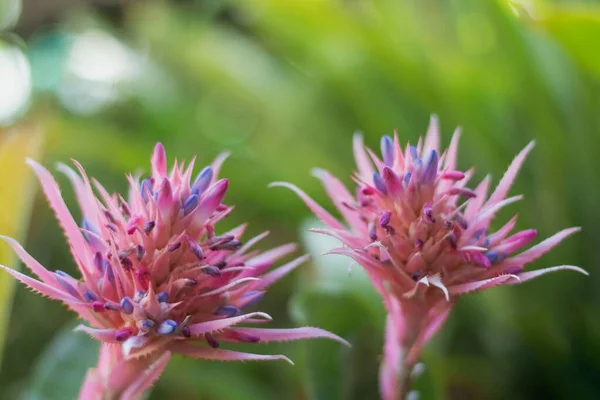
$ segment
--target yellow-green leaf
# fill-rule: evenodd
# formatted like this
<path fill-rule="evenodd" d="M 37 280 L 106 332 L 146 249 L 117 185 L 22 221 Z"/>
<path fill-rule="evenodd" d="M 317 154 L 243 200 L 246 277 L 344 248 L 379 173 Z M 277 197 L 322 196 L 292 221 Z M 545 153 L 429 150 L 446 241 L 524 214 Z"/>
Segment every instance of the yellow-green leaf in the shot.
<path fill-rule="evenodd" d="M 25 157 L 35 158 L 40 154 L 41 142 L 41 134 L 38 128 L 30 126 L 0 130 L 0 174 L 1 178 L 0 183 L 0 234 L 20 238 L 25 231 L 32 199 L 32 193 L 34 188 L 33 175 L 25 163 Z M 6 328 L 10 314 L 13 292 L 15 281 L 10 275 L 3 273 L 0 277 L 0 361 L 6 332 Z M 6 246 L 1 246 L 0 251 L 0 263 L 16 269 L 18 263 L 12 251 Z"/>

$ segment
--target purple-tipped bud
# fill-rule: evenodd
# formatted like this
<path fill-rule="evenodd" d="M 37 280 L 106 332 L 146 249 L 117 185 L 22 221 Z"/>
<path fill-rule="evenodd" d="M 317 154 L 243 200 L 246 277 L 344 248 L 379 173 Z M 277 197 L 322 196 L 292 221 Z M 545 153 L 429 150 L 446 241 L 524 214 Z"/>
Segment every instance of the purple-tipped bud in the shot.
<path fill-rule="evenodd" d="M 404 184 L 408 186 L 410 182 L 412 176 L 412 172 L 407 172 L 404 176 L 403 180 Z"/>
<path fill-rule="evenodd" d="M 433 184 L 437 175 L 438 165 L 438 156 L 436 151 L 432 150 L 426 163 L 423 171 L 422 178 L 422 183 L 427 184 Z"/>
<path fill-rule="evenodd" d="M 134 310 L 134 305 L 130 297 L 123 297 L 120 303 L 121 310 L 126 314 L 132 314 Z"/>
<path fill-rule="evenodd" d="M 159 292 L 156 297 L 158 302 L 161 303 L 166 303 L 168 300 L 168 293 L 166 292 Z"/>
<path fill-rule="evenodd" d="M 219 347 L 219 343 L 215 337 L 211 334 L 207 332 L 204 335 L 207 342 L 211 347 L 216 349 L 217 348 Z"/>
<path fill-rule="evenodd" d="M 381 138 L 381 151 L 384 163 L 389 166 L 392 166 L 394 162 L 394 150 L 393 141 L 390 137 L 386 135 Z"/>
<path fill-rule="evenodd" d="M 368 233 L 369 237 L 372 241 L 376 241 L 377 240 L 376 225 L 374 221 L 370 221 L 368 225 Z"/>
<path fill-rule="evenodd" d="M 81 296 L 79 291 L 66 280 L 63 278 L 68 278 L 73 279 L 71 276 L 62 271 L 58 270 L 55 272 L 55 276 L 58 283 L 70 294 L 74 297 L 76 298 L 80 298 Z"/>
<path fill-rule="evenodd" d="M 391 211 L 387 210 L 381 214 L 379 221 L 380 226 L 385 227 L 389 225 L 391 218 Z"/>
<path fill-rule="evenodd" d="M 214 266 L 208 266 L 202 269 L 204 274 L 214 277 L 219 277 L 222 275 L 220 270 L 218 267 Z"/>
<path fill-rule="evenodd" d="M 409 149 L 413 163 L 413 165 L 415 168 L 416 169 L 420 169 L 422 165 L 422 162 L 418 155 L 418 152 L 416 147 L 411 145 Z"/>
<path fill-rule="evenodd" d="M 100 252 L 96 252 L 94 256 L 94 265 L 98 271 L 102 274 L 104 273 L 105 263 L 104 265 L 104 260 L 101 253 Z"/>
<path fill-rule="evenodd" d="M 236 250 L 240 248 L 242 244 L 239 240 L 233 240 L 228 242 L 217 245 L 211 247 L 212 250 Z"/>
<path fill-rule="evenodd" d="M 139 326 L 141 330 L 142 329 L 146 331 L 150 330 L 155 324 L 153 320 L 149 319 L 144 319 L 139 322 Z"/>
<path fill-rule="evenodd" d="M 198 196 L 202 194 L 206 190 L 210 184 L 213 178 L 213 171 L 211 167 L 205 167 L 198 175 L 192 186 L 192 193 Z"/>
<path fill-rule="evenodd" d="M 239 315 L 240 311 L 240 309 L 234 306 L 230 305 L 226 305 L 221 307 L 215 311 L 215 315 L 230 317 L 234 316 Z"/>
<path fill-rule="evenodd" d="M 422 250 L 424 246 L 424 241 L 420 238 L 416 240 L 414 245 L 416 249 L 421 250 Z"/>
<path fill-rule="evenodd" d="M 106 310 L 103 303 L 99 301 L 93 301 L 91 305 L 94 312 L 101 313 L 105 312 Z"/>
<path fill-rule="evenodd" d="M 137 244 L 135 249 L 136 253 L 136 257 L 138 261 L 141 261 L 145 254 L 145 250 L 143 246 L 139 244 Z"/>
<path fill-rule="evenodd" d="M 184 203 L 183 208 L 184 215 L 187 215 L 193 211 L 197 207 L 199 199 L 198 195 L 194 194 L 193 194 L 188 197 Z"/>
<path fill-rule="evenodd" d="M 252 290 L 245 293 L 242 297 L 244 299 L 248 299 L 246 302 L 241 305 L 240 306 L 245 308 L 254 306 L 262 300 L 264 296 L 264 292 L 260 291 L 256 291 Z"/>
<path fill-rule="evenodd" d="M 147 234 L 151 232 L 154 228 L 156 226 L 156 222 L 152 220 L 147 222 L 144 225 L 144 232 Z"/>
<path fill-rule="evenodd" d="M 383 194 L 386 195 L 388 194 L 388 191 L 384 181 L 382 177 L 379 173 L 375 172 L 374 174 L 373 172 L 373 182 L 376 189 Z"/>
<path fill-rule="evenodd" d="M 133 267 L 133 263 L 129 257 L 126 257 L 121 260 L 121 264 L 124 270 L 126 271 L 130 271 Z"/>
<path fill-rule="evenodd" d="M 83 297 L 86 302 L 90 303 L 98 300 L 97 296 L 92 292 L 87 290 L 83 293 Z"/>
<path fill-rule="evenodd" d="M 430 205 L 426 205 L 423 209 L 423 214 L 425 218 L 425 220 L 429 222 L 430 223 L 435 223 L 436 221 L 433 215 L 433 210 L 431 206 Z"/>
<path fill-rule="evenodd" d="M 115 340 L 119 342 L 122 342 L 126 340 L 131 337 L 133 333 L 131 329 L 127 328 L 122 328 L 124 329 L 117 330 L 115 333 Z"/>
<path fill-rule="evenodd" d="M 105 269 L 106 275 L 110 283 L 114 283 L 115 279 L 114 272 L 112 268 L 112 266 L 109 262 L 105 260 Z"/>
<path fill-rule="evenodd" d="M 177 323 L 170 319 L 168 319 L 164 321 L 157 327 L 157 333 L 161 335 L 168 335 L 174 333 L 177 328 Z"/>
<path fill-rule="evenodd" d="M 117 222 L 115 218 L 111 212 L 107 210 L 104 210 L 104 214 L 108 221 L 112 224 L 116 224 Z"/>
<path fill-rule="evenodd" d="M 523 271 L 523 267 L 521 266 L 511 266 L 513 267 L 509 267 L 503 272 L 506 274 L 510 274 L 517 275 L 519 274 Z"/>
<path fill-rule="evenodd" d="M 182 244 L 181 241 L 177 241 L 177 242 L 169 244 L 167 247 L 167 249 L 169 252 L 173 252 L 177 250 L 181 247 Z"/>
<path fill-rule="evenodd" d="M 144 179 L 140 185 L 140 189 L 141 195 L 144 201 L 146 202 L 150 199 L 149 198 L 153 196 L 153 192 L 152 185 L 149 179 Z"/>
<path fill-rule="evenodd" d="M 449 196 L 450 195 L 458 195 L 468 199 L 471 198 L 475 198 L 476 194 L 471 190 L 463 188 L 453 188 L 448 191 Z"/>
<path fill-rule="evenodd" d="M 195 241 L 188 237 L 186 237 L 187 244 L 189 248 L 198 260 L 200 260 L 204 259 L 204 254 L 202 249 L 200 245 Z"/>
<path fill-rule="evenodd" d="M 197 280 L 195 279 L 185 279 L 184 282 L 184 286 L 188 287 L 192 287 L 196 285 L 197 284 Z"/>

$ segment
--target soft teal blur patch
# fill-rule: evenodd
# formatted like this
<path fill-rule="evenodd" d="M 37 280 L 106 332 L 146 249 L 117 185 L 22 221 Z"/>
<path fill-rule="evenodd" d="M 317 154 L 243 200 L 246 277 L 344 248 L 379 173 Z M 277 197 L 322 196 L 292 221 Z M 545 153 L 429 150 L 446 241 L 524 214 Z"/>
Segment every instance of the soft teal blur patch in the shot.
<path fill-rule="evenodd" d="M 60 81 L 73 40 L 72 36 L 65 32 L 57 31 L 52 32 L 46 32 L 36 37 L 29 43 L 28 50 L 28 56 L 31 66 L 33 83 L 33 87 L 38 90 L 47 91 L 55 90 Z"/>

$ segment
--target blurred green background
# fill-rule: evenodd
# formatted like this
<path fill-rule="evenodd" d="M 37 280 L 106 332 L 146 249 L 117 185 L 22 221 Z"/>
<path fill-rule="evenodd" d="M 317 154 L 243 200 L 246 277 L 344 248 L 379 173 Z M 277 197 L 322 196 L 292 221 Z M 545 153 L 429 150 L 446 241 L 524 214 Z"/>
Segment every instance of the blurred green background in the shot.
<path fill-rule="evenodd" d="M 8 128 L 0 134 L 44 132 L 42 161 L 47 165 L 76 158 L 110 190 L 125 189 L 125 171 L 148 171 L 149 154 L 156 140 L 165 143 L 170 156 L 188 160 L 197 153 L 201 165 L 209 163 L 221 150 L 233 151 L 222 172 L 232 182 L 226 201 L 237 206 L 227 225 L 250 221 L 250 233 L 272 230 L 262 249 L 289 241 L 301 241 L 305 249 L 318 255 L 332 243 L 303 233 L 314 224 L 302 202 L 283 189 L 266 189 L 269 181 L 293 181 L 322 203 L 329 204 L 310 168 L 322 166 L 351 184 L 351 134 L 363 130 L 367 144 L 377 148 L 379 137 L 396 129 L 404 142 L 424 134 L 430 112 L 439 114 L 446 145 L 455 126 L 463 126 L 460 167 L 477 166 L 478 180 L 490 172 L 497 181 L 514 155 L 533 138 L 538 142 L 511 192 L 525 194 L 525 199 L 497 218 L 497 226 L 518 211 L 520 228 L 536 227 L 544 238 L 565 227 L 582 226 L 584 230 L 530 267 L 577 264 L 591 272 L 589 277 L 566 272 L 549 275 L 521 286 L 505 287 L 462 298 L 445 327 L 424 352 L 425 372 L 415 383 L 423 399 L 600 399 L 600 228 L 600 1 L 414 0 L 208 0 L 142 1 L 0 0 L 0 122 Z M 354 343 L 353 349 L 322 341 L 253 347 L 251 351 L 284 353 L 296 360 L 296 367 L 275 363 L 222 363 L 175 358 L 149 398 L 212 399 L 376 399 L 377 371 L 382 345 L 383 309 L 358 270 L 348 276 L 348 260 L 318 257 L 272 289 L 260 308 L 276 318 L 271 326 L 284 327 L 313 324 L 332 330 Z M 0 399 L 73 399 L 86 369 L 95 364 L 96 344 L 82 334 L 70 333 L 74 316 L 57 302 L 48 301 L 18 286 L 13 303 L 1 297 L 3 309 L 10 313 L 0 374 Z M 20 234 L 30 252 L 51 269 L 76 270 L 54 217 L 38 192 L 31 212 L 15 212 L 19 228 L 4 225 L 1 233 Z M 14 160 L 1 172 L 0 193 L 15 193 L 14 175 L 23 165 Z M 69 204 L 74 206 L 73 196 L 64 178 L 59 177 Z M 32 196 L 24 190 L 21 206 Z"/>

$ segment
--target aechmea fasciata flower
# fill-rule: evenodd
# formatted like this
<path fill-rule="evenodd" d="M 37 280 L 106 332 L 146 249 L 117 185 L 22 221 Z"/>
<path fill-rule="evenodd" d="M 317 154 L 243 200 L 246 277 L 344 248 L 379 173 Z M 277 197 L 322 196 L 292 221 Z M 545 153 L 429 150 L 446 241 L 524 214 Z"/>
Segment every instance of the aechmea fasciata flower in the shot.
<path fill-rule="evenodd" d="M 72 181 L 83 216 L 81 227 L 76 223 L 61 196 L 57 183 L 46 169 L 34 161 L 28 161 L 37 174 L 44 192 L 64 231 L 81 277 L 75 278 L 62 271 L 49 272 L 12 239 L 4 238 L 39 280 L 2 266 L 4 270 L 41 294 L 63 302 L 88 323 L 77 328 L 103 343 L 97 368 L 89 370 L 80 394 L 80 399 L 136 399 L 160 376 L 173 353 L 212 360 L 289 360 L 286 356 L 243 353 L 220 348 L 223 342 L 256 343 L 324 337 L 347 343 L 342 339 L 319 328 L 273 329 L 238 327 L 242 324 L 265 323 L 271 319 L 266 313 L 244 311 L 261 300 L 269 286 L 307 260 L 303 256 L 269 272 L 275 261 L 295 250 L 295 244 L 288 244 L 263 253 L 250 249 L 268 234 L 264 233 L 242 244 L 241 237 L 247 226 L 243 225 L 225 233 L 219 233 L 216 224 L 234 209 L 222 203 L 228 187 L 228 179 L 216 179 L 224 155 L 192 179 L 193 162 L 186 166 L 177 162 L 168 174 L 165 148 L 158 143 L 151 158 L 152 175 L 141 181 L 129 175 L 129 199 L 110 194 L 95 180 L 91 184 L 82 167 L 75 161 L 79 174 L 62 164 L 58 167 Z M 95 196 L 92 185 L 100 196 Z"/>
<path fill-rule="evenodd" d="M 417 146 L 407 145 L 403 152 L 396 133 L 394 138 L 385 135 L 381 141 L 382 159 L 363 146 L 361 135 L 354 136 L 354 153 L 358 169 L 354 176 L 357 187 L 354 197 L 336 177 L 323 170 L 314 171 L 345 221 L 340 222 L 294 185 L 283 183 L 272 184 L 289 188 L 296 192 L 328 228 L 313 231 L 333 236 L 343 242 L 343 247 L 331 250 L 330 254 L 346 255 L 362 266 L 382 298 L 388 313 L 383 361 L 380 372 L 380 391 L 383 399 L 394 400 L 403 397 L 407 390 L 410 373 L 419 357 L 422 347 L 442 325 L 460 295 L 504 284 L 518 284 L 549 272 L 566 269 L 587 273 L 576 266 L 560 266 L 524 273 L 524 266 L 540 257 L 579 228 L 566 229 L 524 251 L 518 252 L 535 240 L 537 231 L 530 229 L 511 234 L 517 220 L 516 216 L 494 233 L 490 229 L 490 223 L 499 210 L 519 200 L 521 196 L 507 197 L 511 184 L 527 155 L 533 147 L 533 142 L 518 154 L 492 194 L 488 196 L 489 176 L 472 190 L 466 186 L 474 170 L 462 172 L 457 169 L 457 149 L 460 132 L 456 130 L 448 150 L 440 155 L 437 119 L 433 116 L 425 140 L 420 139 Z"/>

